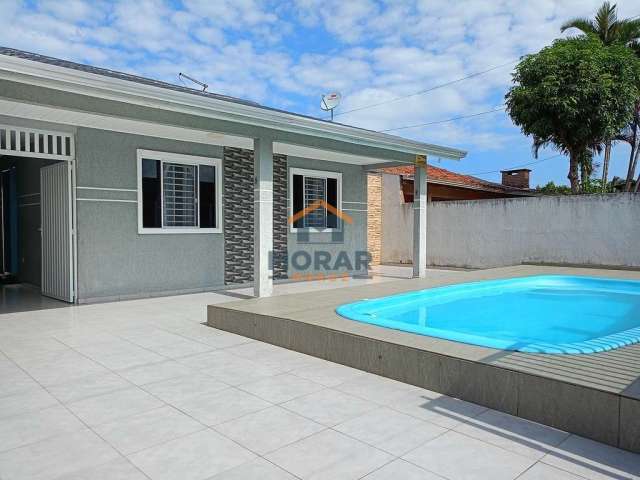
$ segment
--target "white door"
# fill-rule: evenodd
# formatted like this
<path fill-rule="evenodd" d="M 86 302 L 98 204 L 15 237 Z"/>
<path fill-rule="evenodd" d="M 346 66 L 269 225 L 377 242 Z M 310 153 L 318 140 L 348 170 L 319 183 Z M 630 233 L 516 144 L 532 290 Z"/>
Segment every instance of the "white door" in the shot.
<path fill-rule="evenodd" d="M 70 162 L 63 161 L 40 169 L 41 193 L 42 264 L 42 294 L 48 296 L 68 302 L 74 302 L 73 274 L 72 210 L 71 191 L 72 181 Z"/>

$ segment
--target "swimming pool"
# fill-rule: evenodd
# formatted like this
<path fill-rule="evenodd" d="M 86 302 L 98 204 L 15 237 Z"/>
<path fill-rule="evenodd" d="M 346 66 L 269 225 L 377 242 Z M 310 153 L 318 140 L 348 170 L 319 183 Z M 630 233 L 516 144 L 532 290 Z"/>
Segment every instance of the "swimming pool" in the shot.
<path fill-rule="evenodd" d="M 343 317 L 384 327 L 461 342 L 500 349 L 535 353 L 574 354 L 600 352 L 640 342 L 640 281 L 622 280 L 588 277 L 548 275 L 476 282 L 440 287 L 374 299 L 369 299 L 340 306 L 336 311 Z"/>

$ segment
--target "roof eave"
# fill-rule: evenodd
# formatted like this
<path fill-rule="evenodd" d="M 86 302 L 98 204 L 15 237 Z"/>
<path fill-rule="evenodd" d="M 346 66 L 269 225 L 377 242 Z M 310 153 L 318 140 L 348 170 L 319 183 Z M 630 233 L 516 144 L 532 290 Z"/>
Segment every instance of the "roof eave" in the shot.
<path fill-rule="evenodd" d="M 226 101 L 214 98 L 196 96 L 189 93 L 169 90 L 160 87 L 138 83 L 25 59 L 0 55 L 0 78 L 75 93 L 126 102 L 168 110 L 294 133 L 329 138 L 339 141 L 412 154 L 459 160 L 465 157 L 467 152 L 463 150 L 415 141 L 387 134 L 312 118 L 278 110 Z"/>

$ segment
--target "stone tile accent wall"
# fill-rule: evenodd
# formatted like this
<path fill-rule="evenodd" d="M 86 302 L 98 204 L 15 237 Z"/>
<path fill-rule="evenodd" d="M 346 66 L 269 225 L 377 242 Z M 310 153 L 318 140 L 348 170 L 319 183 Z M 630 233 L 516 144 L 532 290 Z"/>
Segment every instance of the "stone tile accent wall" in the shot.
<path fill-rule="evenodd" d="M 381 258 L 382 218 L 382 177 L 378 174 L 367 174 L 367 202 L 368 206 L 367 221 L 367 248 L 371 256 L 371 264 L 376 265 L 380 264 Z"/>
<path fill-rule="evenodd" d="M 253 233 L 254 209 L 254 165 L 253 150 L 224 147 L 224 219 L 225 251 L 225 285 L 253 282 L 253 259 L 254 237 Z M 273 207 L 274 275 L 275 279 L 287 278 L 287 163 L 286 156 L 274 154 L 274 200 Z"/>

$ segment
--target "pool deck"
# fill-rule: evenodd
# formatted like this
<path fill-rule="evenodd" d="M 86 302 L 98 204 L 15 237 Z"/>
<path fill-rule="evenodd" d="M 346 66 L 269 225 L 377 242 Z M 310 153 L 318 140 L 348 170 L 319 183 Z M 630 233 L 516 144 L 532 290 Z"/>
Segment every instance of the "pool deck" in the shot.
<path fill-rule="evenodd" d="M 337 306 L 354 301 L 438 286 L 482 280 L 546 274 L 578 275 L 640 280 L 639 271 L 523 265 L 475 271 L 443 273 L 429 279 L 408 279 L 360 286 L 301 293 L 261 299 L 249 299 L 208 307 L 208 324 L 214 327 L 373 373 L 472 402 L 635 452 L 640 452 L 640 343 L 601 353 L 574 355 L 533 354 L 499 350 L 398 331 L 345 319 L 334 313 Z"/>

